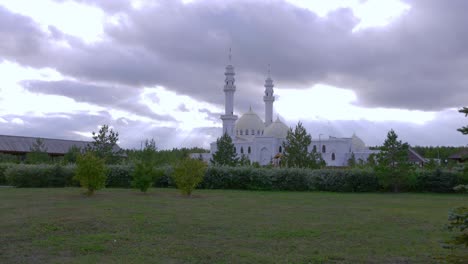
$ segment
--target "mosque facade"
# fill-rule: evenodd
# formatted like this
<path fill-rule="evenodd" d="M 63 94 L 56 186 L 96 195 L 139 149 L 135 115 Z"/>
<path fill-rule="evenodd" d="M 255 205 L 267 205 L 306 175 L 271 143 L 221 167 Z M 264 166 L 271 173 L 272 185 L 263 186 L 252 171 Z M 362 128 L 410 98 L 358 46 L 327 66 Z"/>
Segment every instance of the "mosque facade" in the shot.
<path fill-rule="evenodd" d="M 278 118 L 273 121 L 273 105 L 275 100 L 273 81 L 269 73 L 264 85 L 265 89 L 263 99 L 265 108 L 263 121 L 251 108 L 239 118 L 234 113 L 234 103 L 236 87 L 235 82 L 235 69 L 230 63 L 226 68 L 225 73 L 224 91 L 225 95 L 225 113 L 221 116 L 222 124 L 222 131 L 231 137 L 237 153 L 238 157 L 245 156 L 252 162 L 257 162 L 261 165 L 276 164 L 284 151 L 283 143 L 286 139 L 289 127 Z M 374 152 L 365 146 L 365 143 L 354 134 L 350 137 L 342 138 L 330 136 L 327 138 L 312 139 L 311 144 L 307 147 L 309 151 L 320 152 L 327 166 L 347 166 L 350 158 L 354 155 L 356 161 L 367 161 L 368 156 Z M 210 146 L 210 153 L 202 157 L 208 161 L 217 150 L 217 145 L 214 141 Z"/>

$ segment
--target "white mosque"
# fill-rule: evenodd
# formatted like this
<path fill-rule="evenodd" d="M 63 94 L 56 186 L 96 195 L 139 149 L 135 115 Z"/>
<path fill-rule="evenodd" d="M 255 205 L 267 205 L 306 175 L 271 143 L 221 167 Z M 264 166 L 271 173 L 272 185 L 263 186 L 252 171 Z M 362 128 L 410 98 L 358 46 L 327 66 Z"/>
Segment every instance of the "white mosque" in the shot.
<path fill-rule="evenodd" d="M 273 81 L 269 75 L 265 82 L 265 92 L 263 98 L 265 106 L 265 119 L 264 121 L 251 109 L 239 118 L 234 113 L 234 96 L 236 89 L 234 77 L 235 73 L 233 65 L 227 65 L 225 73 L 225 83 L 224 87 L 225 99 L 225 114 L 220 117 L 223 123 L 223 133 L 227 133 L 231 137 L 239 158 L 244 155 L 252 162 L 257 162 L 261 165 L 267 165 L 278 161 L 277 158 L 280 157 L 284 150 L 282 145 L 286 138 L 289 128 L 278 117 L 273 123 L 273 104 L 275 100 L 273 87 L 274 87 Z M 309 151 L 319 151 L 328 166 L 347 166 L 349 159 L 354 155 L 356 161 L 362 160 L 364 163 L 370 154 L 374 152 L 366 147 L 364 142 L 353 133 L 352 137 L 346 138 L 331 137 L 323 139 L 313 139 L 311 145 L 308 147 Z M 208 161 L 217 150 L 217 145 L 214 141 L 210 147 L 210 153 L 203 155 L 203 159 Z"/>

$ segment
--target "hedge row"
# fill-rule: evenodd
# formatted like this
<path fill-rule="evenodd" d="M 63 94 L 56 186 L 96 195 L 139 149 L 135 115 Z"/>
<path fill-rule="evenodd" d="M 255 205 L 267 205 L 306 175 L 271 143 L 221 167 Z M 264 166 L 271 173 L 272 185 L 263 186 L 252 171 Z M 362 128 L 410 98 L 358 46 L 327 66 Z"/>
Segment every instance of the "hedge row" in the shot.
<path fill-rule="evenodd" d="M 265 190 L 312 191 L 355 192 L 372 192 L 384 190 L 378 175 L 371 169 L 346 169 L 342 170 L 330 169 L 313 170 L 292 168 L 274 169 L 247 167 L 208 167 L 203 181 L 199 187 L 209 189 L 230 189 Z M 18 187 L 50 187 L 79 186 L 73 179 L 75 166 L 45 165 L 0 164 L 0 184 L 8 184 Z M 463 173 L 444 170 L 418 170 L 409 174 L 402 190 L 422 192 L 453 192 L 453 187 L 460 184 L 468 184 L 468 177 L 463 178 Z M 107 167 L 107 176 L 106 187 L 131 188 L 133 165 L 112 165 Z M 157 168 L 159 177 L 154 181 L 154 186 L 161 187 L 175 186 L 171 177 L 173 169 L 169 166 Z"/>
<path fill-rule="evenodd" d="M 75 165 L 69 165 L 63 166 L 58 164 L 54 165 L 43 164 L 39 165 L 15 164 L 0 164 L 0 185 L 4 185 L 6 184 L 18 187 L 55 187 L 78 186 L 80 184 L 72 179 L 75 173 Z M 131 188 L 131 176 L 134 168 L 130 165 L 108 165 L 106 173 L 107 172 L 106 187 Z M 172 169 L 171 167 L 162 167 L 158 169 L 160 172 L 161 177 L 155 180 L 154 186 L 163 187 L 174 186 L 170 176 Z"/>
<path fill-rule="evenodd" d="M 378 181 L 371 170 L 356 169 L 344 170 L 335 170 L 329 169 L 315 170 L 291 168 L 287 169 L 271 169 L 247 167 L 208 167 L 204 180 L 201 185 L 202 188 L 215 189 L 237 189 L 264 190 L 315 191 L 358 192 L 378 191 L 379 187 Z"/>

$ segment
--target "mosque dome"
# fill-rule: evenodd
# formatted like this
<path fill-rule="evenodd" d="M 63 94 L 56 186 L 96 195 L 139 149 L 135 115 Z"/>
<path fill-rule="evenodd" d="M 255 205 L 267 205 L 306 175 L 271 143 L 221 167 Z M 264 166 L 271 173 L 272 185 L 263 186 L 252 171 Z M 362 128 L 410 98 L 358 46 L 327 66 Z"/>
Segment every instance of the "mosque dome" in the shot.
<path fill-rule="evenodd" d="M 264 131 L 265 127 L 263 122 L 256 113 L 253 112 L 251 108 L 250 109 L 250 110 L 239 118 L 235 125 L 236 135 L 241 136 L 258 136 L 262 135 L 263 131 Z"/>
<path fill-rule="evenodd" d="M 354 134 L 353 133 L 351 143 L 352 141 L 352 147 L 354 151 L 356 151 L 365 150 L 366 148 L 365 144 L 362 139 L 361 139 L 357 136 Z"/>
<path fill-rule="evenodd" d="M 289 130 L 289 126 L 288 128 L 283 122 L 281 122 L 278 117 L 277 120 L 268 126 L 265 130 L 264 136 L 268 137 L 281 138 L 286 138 L 287 134 Z"/>

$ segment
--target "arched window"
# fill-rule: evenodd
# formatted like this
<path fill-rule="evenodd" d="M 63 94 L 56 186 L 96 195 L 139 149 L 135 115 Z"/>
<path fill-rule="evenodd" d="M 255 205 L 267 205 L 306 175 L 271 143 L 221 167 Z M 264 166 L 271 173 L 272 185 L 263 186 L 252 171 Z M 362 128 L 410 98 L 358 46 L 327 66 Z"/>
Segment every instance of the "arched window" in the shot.
<path fill-rule="evenodd" d="M 242 155 L 244 152 L 243 147 L 241 147 L 240 152 Z"/>
<path fill-rule="evenodd" d="M 264 132 L 263 129 L 261 133 L 263 136 Z"/>
<path fill-rule="evenodd" d="M 282 153 L 282 146 L 279 146 L 279 153 Z"/>
<path fill-rule="evenodd" d="M 249 135 L 249 132 L 247 128 L 245 131 L 245 135 Z"/>
<path fill-rule="evenodd" d="M 314 153 L 317 152 L 317 146 L 315 145 L 313 145 L 313 151 Z"/>
<path fill-rule="evenodd" d="M 248 154 L 252 153 L 251 152 L 251 147 L 249 145 L 248 150 Z"/>
<path fill-rule="evenodd" d="M 260 135 L 260 130 L 257 130 L 257 135 Z"/>
<path fill-rule="evenodd" d="M 243 130 L 240 130 L 240 135 L 243 135 Z"/>
<path fill-rule="evenodd" d="M 326 153 L 326 147 L 324 144 L 322 147 L 322 153 Z"/>
<path fill-rule="evenodd" d="M 251 135 L 255 135 L 255 130 L 252 129 L 251 131 Z"/>
<path fill-rule="evenodd" d="M 335 153 L 332 153 L 331 158 L 334 162 L 335 159 Z"/>

